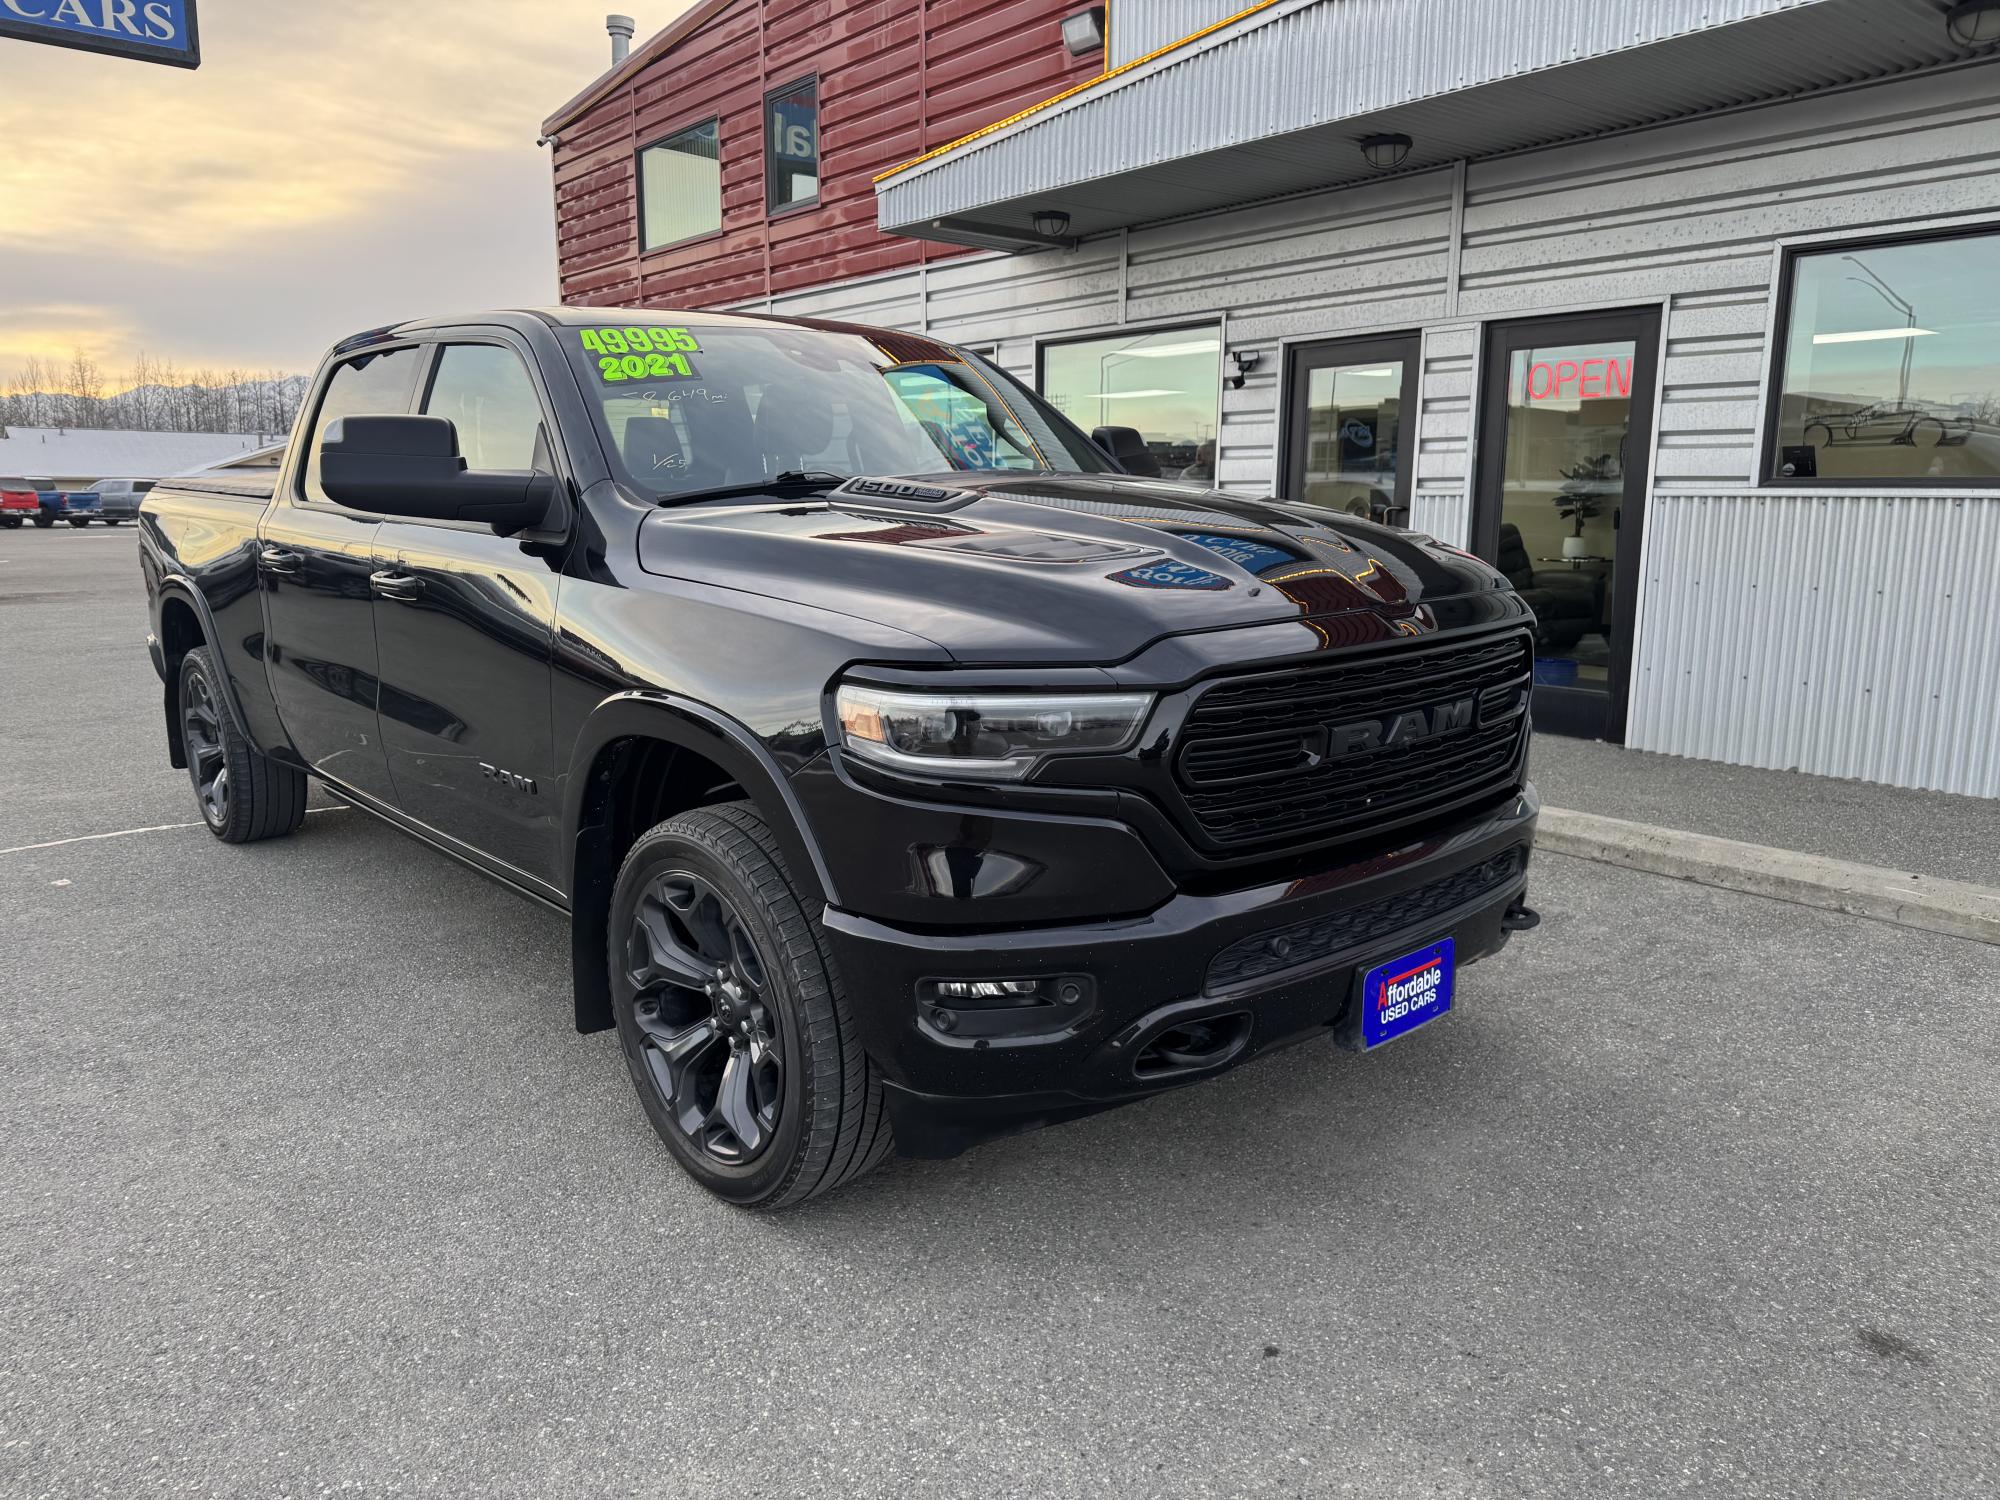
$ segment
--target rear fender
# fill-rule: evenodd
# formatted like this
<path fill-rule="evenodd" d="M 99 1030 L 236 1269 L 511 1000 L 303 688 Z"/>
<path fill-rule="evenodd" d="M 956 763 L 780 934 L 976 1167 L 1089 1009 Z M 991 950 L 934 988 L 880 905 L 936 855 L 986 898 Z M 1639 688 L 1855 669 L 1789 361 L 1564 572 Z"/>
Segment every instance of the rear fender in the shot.
<path fill-rule="evenodd" d="M 215 624 L 206 602 L 184 577 L 163 573 L 153 611 L 154 636 L 152 647 L 155 665 L 163 681 L 163 705 L 171 764 L 179 770 L 187 767 L 184 735 L 179 720 L 178 687 L 180 657 L 170 650 L 165 622 L 170 602 L 191 607 L 199 626 L 203 644 L 208 646 L 219 670 L 222 701 L 234 728 L 251 747 L 261 750 L 251 734 L 236 695 L 236 687 L 221 656 Z"/>

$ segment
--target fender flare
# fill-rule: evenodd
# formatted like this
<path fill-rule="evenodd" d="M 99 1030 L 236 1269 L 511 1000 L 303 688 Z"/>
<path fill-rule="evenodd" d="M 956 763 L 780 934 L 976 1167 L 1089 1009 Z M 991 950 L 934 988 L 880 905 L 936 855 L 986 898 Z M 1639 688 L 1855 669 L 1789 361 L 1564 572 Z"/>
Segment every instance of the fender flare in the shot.
<path fill-rule="evenodd" d="M 233 726 L 248 746 L 262 754 L 262 748 L 252 735 L 238 701 L 236 684 L 222 655 L 217 629 L 206 600 L 185 575 L 162 569 L 158 601 L 153 611 L 153 623 L 164 689 L 164 704 L 172 762 L 177 769 L 185 767 L 185 754 L 177 721 L 178 675 L 169 670 L 162 625 L 165 608 L 171 597 L 192 607 L 205 645 L 209 648 L 222 675 L 222 697 Z"/>
<path fill-rule="evenodd" d="M 606 1030 L 612 1023 L 602 932 L 617 871 L 610 867 L 608 830 L 603 820 L 592 817 L 594 767 L 604 749 L 623 739 L 650 738 L 685 748 L 721 766 L 762 813 L 780 847 L 792 877 L 805 887 L 806 902 L 833 903 L 837 897 L 830 872 L 809 833 L 804 813 L 782 767 L 748 727 L 702 703 L 659 690 L 635 689 L 608 696 L 590 713 L 574 742 L 564 789 L 563 839 L 573 858 L 570 886 L 573 986 L 578 1031 Z"/>

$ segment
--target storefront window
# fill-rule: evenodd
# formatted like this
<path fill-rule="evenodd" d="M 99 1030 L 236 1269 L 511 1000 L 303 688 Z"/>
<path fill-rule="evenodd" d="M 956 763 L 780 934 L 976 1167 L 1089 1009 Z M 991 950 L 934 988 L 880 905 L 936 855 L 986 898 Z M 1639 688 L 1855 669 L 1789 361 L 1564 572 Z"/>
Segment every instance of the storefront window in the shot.
<path fill-rule="evenodd" d="M 1791 263 L 1783 367 L 1777 398 L 1772 472 L 1777 478 L 1873 482 L 1990 483 L 2000 476 L 2000 276 L 2000 232 L 1800 253 Z"/>
<path fill-rule="evenodd" d="M 765 124 L 767 207 L 774 212 L 815 202 L 818 196 L 819 146 L 817 115 L 816 80 L 806 80 L 774 94 L 767 100 Z"/>
<path fill-rule="evenodd" d="M 1138 429 L 1163 476 L 1205 483 L 1214 482 L 1222 349 L 1217 328 L 1143 332 L 1042 347 L 1041 392 L 1056 408 L 1087 432 L 1104 425 Z"/>
<path fill-rule="evenodd" d="M 722 219 L 718 121 L 710 120 L 684 130 L 641 150 L 639 158 L 642 249 L 649 251 L 720 230 Z"/>

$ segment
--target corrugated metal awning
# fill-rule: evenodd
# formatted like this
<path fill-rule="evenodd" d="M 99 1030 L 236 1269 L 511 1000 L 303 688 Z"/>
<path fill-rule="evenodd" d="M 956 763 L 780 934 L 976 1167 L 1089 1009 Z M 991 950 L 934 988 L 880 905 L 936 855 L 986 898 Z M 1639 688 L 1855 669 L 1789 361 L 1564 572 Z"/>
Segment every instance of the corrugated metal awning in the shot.
<path fill-rule="evenodd" d="M 1377 177 L 1355 145 L 1367 133 L 1405 133 L 1415 142 L 1403 170 L 1417 170 L 1608 133 L 1947 63 L 1968 56 L 1946 34 L 1943 0 L 1279 0 L 1248 1 L 1236 18 L 886 174 L 877 182 L 878 222 L 885 232 L 970 245 L 1018 246 L 1047 241 L 1033 226 L 1037 211 L 1067 213 L 1072 237 Z"/>

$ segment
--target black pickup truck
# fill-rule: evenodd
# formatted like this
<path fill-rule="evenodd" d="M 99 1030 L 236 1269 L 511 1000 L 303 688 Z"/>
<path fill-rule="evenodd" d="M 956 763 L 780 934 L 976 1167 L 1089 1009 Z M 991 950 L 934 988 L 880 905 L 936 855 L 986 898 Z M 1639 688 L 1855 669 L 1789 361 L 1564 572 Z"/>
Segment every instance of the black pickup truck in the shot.
<path fill-rule="evenodd" d="M 160 483 L 141 507 L 142 560 L 170 749 L 214 834 L 231 844 L 287 834 L 303 822 L 309 781 L 571 919 L 576 1027 L 616 1027 L 646 1114 L 675 1157 L 704 1186 L 739 1205 L 779 1208 L 850 1180 L 887 1154 L 949 1155 L 982 1138 L 1148 1096 L 1313 1035 L 1371 1048 L 1451 1009 L 1458 972 L 1537 920 L 1523 899 L 1538 804 L 1526 772 L 1533 622 L 1500 573 L 1432 538 L 1343 515 L 1129 474 L 1144 450 L 1129 428 L 1082 433 L 1015 379 L 972 353 L 904 332 L 747 316 L 573 308 L 409 322 L 352 336 L 325 359 L 277 477 L 209 475 Z"/>

